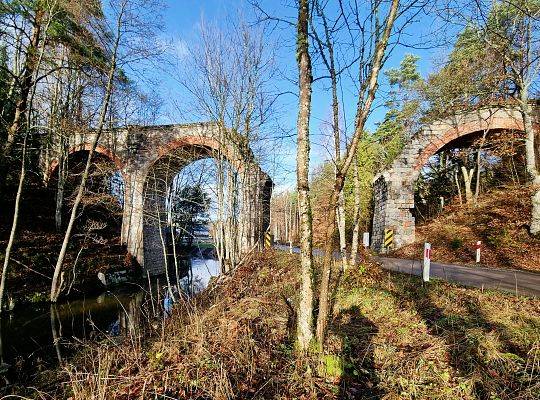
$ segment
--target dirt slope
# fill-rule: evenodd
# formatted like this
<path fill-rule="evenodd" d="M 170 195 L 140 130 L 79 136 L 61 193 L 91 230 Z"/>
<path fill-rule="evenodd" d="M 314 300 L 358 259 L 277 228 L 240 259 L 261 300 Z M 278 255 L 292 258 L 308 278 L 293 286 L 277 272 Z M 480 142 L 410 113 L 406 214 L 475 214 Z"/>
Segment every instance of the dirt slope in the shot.
<path fill-rule="evenodd" d="M 540 272 L 540 239 L 531 237 L 527 232 L 530 213 L 530 203 L 531 189 L 526 187 L 505 187 L 482 195 L 478 207 L 454 205 L 447 206 L 444 213 L 437 218 L 425 224 L 417 226 L 417 242 L 392 253 L 400 257 L 418 259 L 422 257 L 424 242 L 429 241 L 432 245 L 432 261 L 475 265 L 475 245 L 478 240 L 482 241 L 482 251 L 481 262 L 482 266 L 536 271 Z"/>

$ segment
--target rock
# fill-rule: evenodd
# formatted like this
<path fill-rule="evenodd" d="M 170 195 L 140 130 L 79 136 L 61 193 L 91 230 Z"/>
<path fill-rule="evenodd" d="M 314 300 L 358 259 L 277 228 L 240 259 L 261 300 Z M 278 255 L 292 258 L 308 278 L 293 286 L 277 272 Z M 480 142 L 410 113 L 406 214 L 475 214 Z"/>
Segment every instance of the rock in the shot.
<path fill-rule="evenodd" d="M 98 272 L 97 276 L 101 283 L 105 286 L 107 286 L 107 281 L 104 273 L 102 272 Z"/>

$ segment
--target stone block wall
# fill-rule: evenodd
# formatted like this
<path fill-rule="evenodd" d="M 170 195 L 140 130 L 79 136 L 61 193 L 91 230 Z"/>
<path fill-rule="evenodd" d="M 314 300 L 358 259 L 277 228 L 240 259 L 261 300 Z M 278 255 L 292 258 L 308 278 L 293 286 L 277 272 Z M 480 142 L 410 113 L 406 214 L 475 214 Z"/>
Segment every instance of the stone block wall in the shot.
<path fill-rule="evenodd" d="M 415 238 L 415 219 L 412 213 L 414 206 L 414 185 L 423 167 L 431 157 L 447 144 L 461 137 L 480 132 L 486 129 L 495 130 L 524 130 L 520 112 L 514 107 L 487 107 L 481 109 L 457 114 L 447 119 L 436 121 L 425 127 L 415 135 L 388 169 L 376 177 L 374 181 L 374 207 L 372 241 L 372 247 L 377 251 L 381 251 L 383 247 L 383 241 L 384 229 L 389 228 L 394 229 L 394 246 L 398 248 L 413 242 Z M 538 106 L 534 110 L 535 119 L 535 126 L 538 127 Z"/>

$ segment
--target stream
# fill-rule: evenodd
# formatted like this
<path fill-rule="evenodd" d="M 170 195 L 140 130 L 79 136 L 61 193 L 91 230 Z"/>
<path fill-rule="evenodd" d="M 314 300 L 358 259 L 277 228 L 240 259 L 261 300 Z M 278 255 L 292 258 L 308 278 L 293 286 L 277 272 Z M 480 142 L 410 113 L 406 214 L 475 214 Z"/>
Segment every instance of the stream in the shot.
<path fill-rule="evenodd" d="M 107 335 L 118 336 L 137 328 L 143 308 L 149 311 L 151 303 L 147 285 L 126 283 L 102 294 L 72 301 L 66 301 L 55 305 L 45 304 L 26 305 L 0 316 L 0 388 L 5 384 L 13 383 L 21 379 L 21 370 L 33 371 L 56 366 L 72 354 L 78 343 Z M 214 259 L 192 258 L 193 284 L 196 292 L 206 288 L 211 278 L 220 274 L 220 262 Z M 158 287 L 155 281 L 152 286 L 153 301 L 155 309 L 162 309 L 156 304 Z M 165 279 L 161 277 L 159 281 L 161 299 L 163 299 Z M 180 280 L 180 286 L 189 285 L 186 277 Z"/>

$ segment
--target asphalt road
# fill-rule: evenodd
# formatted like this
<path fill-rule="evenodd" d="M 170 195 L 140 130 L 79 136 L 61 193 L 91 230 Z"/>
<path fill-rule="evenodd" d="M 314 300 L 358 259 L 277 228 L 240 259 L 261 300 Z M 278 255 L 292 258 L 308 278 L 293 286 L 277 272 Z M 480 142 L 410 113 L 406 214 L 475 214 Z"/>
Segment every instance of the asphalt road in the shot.
<path fill-rule="evenodd" d="M 492 268 L 436 263 L 432 262 L 430 268 L 430 277 L 436 278 L 466 286 L 470 286 L 485 289 L 492 289 L 510 292 L 519 295 L 523 295 L 540 297 L 540 273 L 515 270 L 508 270 Z M 419 260 L 412 260 L 384 257 L 375 257 L 375 259 L 384 269 L 414 275 L 421 276 L 423 262 Z M 278 250 L 289 251 L 289 246 L 283 245 L 275 245 Z M 322 256 L 322 251 L 314 249 L 314 256 Z M 298 253 L 300 248 L 293 247 L 293 252 Z M 334 255 L 337 259 L 340 253 Z"/>
<path fill-rule="evenodd" d="M 486 289 L 493 289 L 507 291 L 516 294 L 540 297 L 540 273 L 514 270 L 507 270 L 492 268 L 436 263 L 432 262 L 430 268 L 430 277 L 437 278 L 447 281 L 469 286 Z M 375 257 L 376 261 L 379 262 L 384 269 L 421 276 L 422 272 L 422 268 L 423 262 L 419 260 L 411 260 L 382 257 Z"/>

